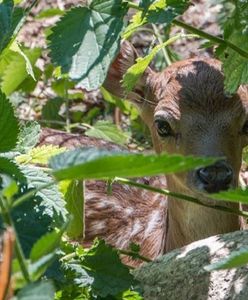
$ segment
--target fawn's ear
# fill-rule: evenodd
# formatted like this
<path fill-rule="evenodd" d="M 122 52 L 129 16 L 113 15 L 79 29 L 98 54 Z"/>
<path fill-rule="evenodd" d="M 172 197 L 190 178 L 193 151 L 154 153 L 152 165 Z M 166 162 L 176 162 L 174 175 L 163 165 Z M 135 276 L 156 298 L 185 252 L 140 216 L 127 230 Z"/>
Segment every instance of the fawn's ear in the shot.
<path fill-rule="evenodd" d="M 152 71 L 148 66 L 144 73 L 138 81 L 135 87 L 132 92 L 126 92 L 122 85 L 122 80 L 123 76 L 126 72 L 135 62 L 138 56 L 137 52 L 133 46 L 129 42 L 125 41 L 122 42 L 120 51 L 118 55 L 110 67 L 105 81 L 103 85 L 109 92 L 116 96 L 120 98 L 124 98 L 134 103 L 138 107 L 141 117 L 146 124 L 149 128 L 151 132 L 152 137 L 154 146 L 157 152 L 161 152 L 161 148 L 159 142 L 158 136 L 154 126 L 154 110 L 156 103 L 153 93 L 156 81 L 156 73 Z"/>
<path fill-rule="evenodd" d="M 136 49 L 132 45 L 132 44 L 127 41 L 123 41 L 121 45 L 120 51 L 119 53 L 111 65 L 108 72 L 107 76 L 103 85 L 109 92 L 116 96 L 120 98 L 124 98 L 131 101 L 139 106 L 143 103 L 142 99 L 146 98 L 145 96 L 148 85 L 147 86 L 148 76 L 153 72 L 149 67 L 140 78 L 132 92 L 126 92 L 122 85 L 122 81 L 123 77 L 126 72 L 135 62 L 138 56 Z"/>

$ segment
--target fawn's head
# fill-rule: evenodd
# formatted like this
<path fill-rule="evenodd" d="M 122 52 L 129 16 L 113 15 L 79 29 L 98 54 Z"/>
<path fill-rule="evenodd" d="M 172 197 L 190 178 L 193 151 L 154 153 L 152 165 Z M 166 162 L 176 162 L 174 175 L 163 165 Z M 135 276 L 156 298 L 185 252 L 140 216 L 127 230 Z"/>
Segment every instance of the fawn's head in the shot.
<path fill-rule="evenodd" d="M 177 182 L 183 190 L 191 190 L 211 193 L 227 189 L 232 186 L 236 186 L 238 182 L 238 176 L 241 164 L 242 148 L 248 144 L 248 89 L 243 86 L 239 88 L 238 93 L 232 96 L 227 96 L 224 91 L 223 78 L 220 62 L 214 59 L 191 59 L 175 63 L 160 73 L 154 72 L 148 67 L 132 93 L 125 93 L 120 82 L 127 69 L 134 64 L 137 54 L 135 50 L 130 43 L 124 41 L 118 56 L 111 66 L 104 85 L 109 91 L 118 96 L 127 98 L 138 106 L 141 116 L 150 129 L 155 149 L 158 153 L 163 151 L 188 155 L 219 157 L 220 159 L 214 164 L 203 168 L 199 168 L 187 173 L 178 174 L 168 177 Z"/>

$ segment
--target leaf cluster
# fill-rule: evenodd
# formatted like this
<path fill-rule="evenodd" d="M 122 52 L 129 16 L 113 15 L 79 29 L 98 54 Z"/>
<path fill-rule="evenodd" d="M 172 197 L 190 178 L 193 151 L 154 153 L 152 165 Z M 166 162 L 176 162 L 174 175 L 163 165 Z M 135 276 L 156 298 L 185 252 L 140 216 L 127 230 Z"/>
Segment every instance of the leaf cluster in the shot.
<path fill-rule="evenodd" d="M 47 63 L 43 71 L 35 64 L 45 49 L 26 47 L 18 41 L 17 36 L 29 13 L 29 8 L 24 9 L 17 5 L 19 1 L 3 0 L 0 4 L 0 198 L 1 228 L 11 226 L 15 234 L 15 253 L 12 272 L 15 299 L 78 299 L 142 299 L 129 268 L 121 262 L 118 249 L 106 245 L 104 241 L 96 240 L 90 249 L 69 242 L 72 240 L 84 238 L 84 181 L 90 179 L 99 179 L 124 183 L 168 195 L 170 191 L 152 188 L 120 177 L 134 178 L 150 175 L 180 172 L 213 162 L 212 158 L 185 157 L 165 154 L 158 156 L 101 150 L 93 148 L 77 149 L 71 151 L 53 146 L 35 147 L 39 139 L 41 129 L 39 124 L 35 122 L 23 123 L 17 118 L 13 107 L 22 101 L 21 95 L 33 93 L 39 80 L 49 83 L 56 96 L 49 98 L 40 111 L 41 120 L 48 126 L 70 130 L 74 126 L 84 130 L 86 136 L 99 138 L 125 146 L 131 138 L 130 132 L 126 131 L 109 121 L 95 120 L 102 114 L 100 106 L 92 108 L 85 114 L 70 111 L 70 102 L 81 103 L 84 99 L 84 94 L 80 89 L 91 91 L 101 87 L 106 77 L 110 65 L 116 56 L 120 47 L 121 38 L 128 38 L 139 30 L 163 25 L 162 37 L 154 33 L 159 43 L 149 51 L 145 57 L 137 59 L 136 64 L 129 69 L 123 79 L 123 86 L 131 92 L 142 73 L 157 56 L 160 50 L 164 50 L 164 64 L 176 59 L 169 45 L 186 35 L 179 35 L 168 38 L 168 33 L 173 25 L 181 26 L 192 33 L 191 38 L 200 37 L 209 40 L 216 49 L 216 56 L 222 60 L 225 77 L 225 88 L 230 93 L 234 93 L 240 85 L 248 83 L 248 47 L 247 40 L 248 18 L 248 1 L 230 1 L 231 8 L 222 20 L 223 38 L 215 37 L 175 19 L 189 7 L 189 1 L 142 0 L 137 4 L 129 1 L 97 0 L 90 1 L 89 5 L 75 7 L 68 11 L 50 9 L 39 14 L 36 18 L 45 18 L 59 14 L 62 18 L 51 28 L 47 38 L 51 63 Z M 130 116 L 133 127 L 140 128 L 137 111 L 126 102 L 110 94 L 102 88 L 101 92 L 110 110 L 117 107 L 122 113 Z M 215 269 L 235 267 L 248 262 L 248 249 L 242 249 L 225 260 L 207 268 L 210 271 Z M 247 203 L 247 190 L 235 190 L 212 196 L 216 199 Z M 126 16 L 130 8 L 137 10 L 131 21 L 127 25 Z M 198 203 L 197 199 L 193 199 L 184 195 L 173 195 L 179 199 Z M 132 257 L 140 258 L 137 248 Z"/>

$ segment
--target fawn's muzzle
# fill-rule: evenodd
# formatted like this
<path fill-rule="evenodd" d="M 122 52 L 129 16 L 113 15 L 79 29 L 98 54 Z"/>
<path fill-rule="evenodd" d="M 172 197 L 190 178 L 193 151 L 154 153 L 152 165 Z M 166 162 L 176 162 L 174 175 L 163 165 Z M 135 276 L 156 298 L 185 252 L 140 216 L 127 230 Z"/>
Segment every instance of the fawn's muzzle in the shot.
<path fill-rule="evenodd" d="M 231 167 L 229 166 L 227 162 L 222 160 L 223 161 L 217 161 L 215 164 L 201 168 L 196 171 L 196 174 L 198 178 L 203 185 L 205 191 L 209 193 L 216 193 L 222 190 L 226 190 L 231 187 L 230 186 L 232 182 L 233 178 L 233 171 Z"/>

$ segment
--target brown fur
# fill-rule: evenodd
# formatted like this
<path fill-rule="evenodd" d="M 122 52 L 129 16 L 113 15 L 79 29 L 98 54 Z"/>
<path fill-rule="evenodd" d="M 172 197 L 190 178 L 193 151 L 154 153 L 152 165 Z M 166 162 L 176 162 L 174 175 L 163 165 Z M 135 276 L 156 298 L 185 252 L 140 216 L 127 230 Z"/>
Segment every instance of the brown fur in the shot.
<path fill-rule="evenodd" d="M 236 95 L 229 97 L 224 93 L 221 65 L 217 60 L 197 58 L 175 63 L 160 73 L 155 73 L 149 67 L 140 79 L 133 92 L 126 94 L 121 85 L 121 78 L 126 71 L 134 62 L 137 57 L 136 50 L 127 42 L 123 42 L 120 53 L 110 68 L 104 86 L 115 95 L 125 97 L 137 105 L 144 121 L 149 126 L 152 136 L 155 150 L 159 153 L 164 151 L 189 155 L 224 157 L 233 170 L 234 174 L 232 186 L 237 186 L 241 160 L 242 149 L 248 142 L 247 135 L 242 134 L 242 126 L 247 118 L 248 94 L 246 86 L 240 87 Z M 193 241 L 213 235 L 237 230 L 240 226 L 238 217 L 226 213 L 170 198 L 168 199 L 153 193 L 115 184 L 111 195 L 107 195 L 105 183 L 97 181 L 87 182 L 86 197 L 86 242 L 90 242 L 96 235 L 102 237 L 109 243 L 119 248 L 127 248 L 130 241 L 141 244 L 141 253 L 151 258 L 175 248 L 183 246 Z M 201 186 L 193 171 L 167 176 L 167 186 L 169 190 L 194 196 L 206 203 L 216 205 L 215 201 L 211 200 L 206 193 L 201 192 Z M 109 146 L 104 142 L 74 135 L 69 138 L 69 134 L 54 133 L 54 138 L 49 140 L 50 131 L 47 136 L 43 134 L 42 143 L 54 143 L 71 148 L 80 145 L 102 146 L 111 149 L 114 145 Z M 173 130 L 173 136 L 164 138 L 158 136 L 154 123 L 154 117 L 158 114 L 162 114 Z M 149 178 L 148 183 L 160 187 L 165 185 L 164 177 L 158 178 Z M 234 204 L 221 203 L 229 207 L 238 207 Z"/>

